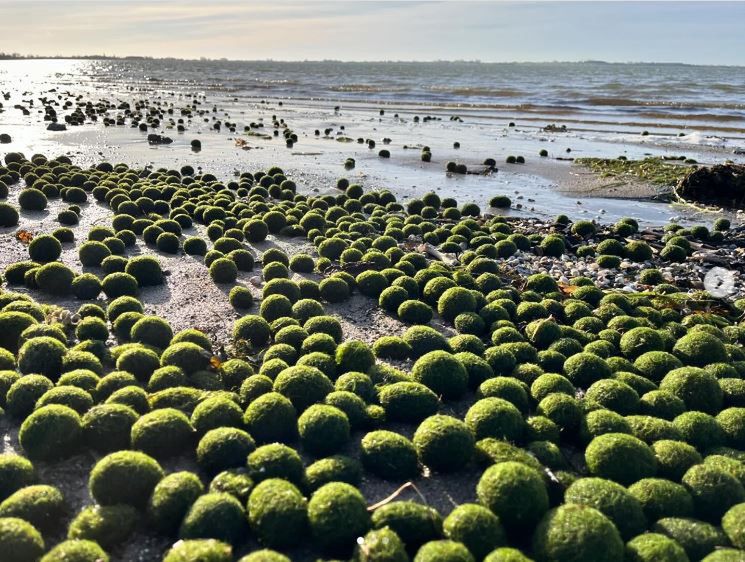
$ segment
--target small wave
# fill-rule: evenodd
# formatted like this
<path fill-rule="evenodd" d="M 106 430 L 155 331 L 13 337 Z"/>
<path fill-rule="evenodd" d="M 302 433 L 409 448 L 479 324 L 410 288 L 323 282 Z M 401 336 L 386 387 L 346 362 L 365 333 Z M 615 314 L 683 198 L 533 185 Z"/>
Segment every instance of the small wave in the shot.
<path fill-rule="evenodd" d="M 480 87 L 475 86 L 470 87 L 431 86 L 429 91 L 451 94 L 455 96 L 472 97 L 517 97 L 525 95 L 522 91 L 511 88 L 502 88 Z"/>
<path fill-rule="evenodd" d="M 356 92 L 363 93 L 375 93 L 389 90 L 391 88 L 385 88 L 378 86 L 366 84 L 343 84 L 341 85 L 331 86 L 327 89 L 334 92 L 341 92 L 352 93 Z"/>

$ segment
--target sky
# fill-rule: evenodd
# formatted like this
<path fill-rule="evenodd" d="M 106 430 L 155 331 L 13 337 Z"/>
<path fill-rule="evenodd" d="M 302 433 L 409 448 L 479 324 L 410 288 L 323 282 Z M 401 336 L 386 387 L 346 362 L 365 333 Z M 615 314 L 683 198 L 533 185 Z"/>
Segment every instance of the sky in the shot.
<path fill-rule="evenodd" d="M 568 61 L 586 60 L 702 63 L 745 66 L 745 2 L 683 1 L 640 2 L 478 1 L 433 1 L 296 0 L 0 0 L 0 51 L 26 54 L 67 56 L 97 54 L 158 57 L 299 60 L 405 60 Z"/>

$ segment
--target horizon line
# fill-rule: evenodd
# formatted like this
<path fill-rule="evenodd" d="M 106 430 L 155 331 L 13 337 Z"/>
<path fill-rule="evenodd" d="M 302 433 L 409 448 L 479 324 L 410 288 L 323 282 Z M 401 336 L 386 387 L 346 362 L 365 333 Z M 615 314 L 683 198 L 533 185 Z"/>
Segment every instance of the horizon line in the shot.
<path fill-rule="evenodd" d="M 471 59 L 330 59 L 275 59 L 271 58 L 259 59 L 248 59 L 221 57 L 210 57 L 188 58 L 171 56 L 157 57 L 142 55 L 109 55 L 103 54 L 77 55 L 42 55 L 11 53 L 0 52 L 0 61 L 15 60 L 143 60 L 166 61 L 203 62 L 237 62 L 256 63 L 260 62 L 289 63 L 341 63 L 345 64 L 364 63 L 390 64 L 394 63 L 417 64 L 449 63 L 458 64 L 583 64 L 628 65 L 662 65 L 673 66 L 706 67 L 741 68 L 745 65 L 731 64 L 713 64 L 691 63 L 676 61 L 610 61 L 595 59 L 567 60 L 518 60 L 506 61 Z"/>

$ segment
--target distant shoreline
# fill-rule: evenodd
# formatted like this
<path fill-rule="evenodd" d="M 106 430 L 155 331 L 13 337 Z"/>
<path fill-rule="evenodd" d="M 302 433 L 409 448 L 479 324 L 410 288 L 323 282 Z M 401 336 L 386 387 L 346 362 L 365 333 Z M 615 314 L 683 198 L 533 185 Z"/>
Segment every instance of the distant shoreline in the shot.
<path fill-rule="evenodd" d="M 614 61 L 592 60 L 566 61 L 557 60 L 551 61 L 491 61 L 456 59 L 452 60 L 349 60 L 333 59 L 288 59 L 284 60 L 276 59 L 250 59 L 212 58 L 204 57 L 200 58 L 160 57 L 129 55 L 121 56 L 100 54 L 86 55 L 37 55 L 9 53 L 0 53 L 0 61 L 15 60 L 139 60 L 166 61 L 201 62 L 258 63 L 303 63 L 366 64 L 410 64 L 414 65 L 441 64 L 500 65 L 592 65 L 625 66 L 629 65 L 642 66 L 658 66 L 722 68 L 743 68 L 745 65 L 712 65 L 698 64 L 670 61 L 657 62 L 653 61 Z"/>

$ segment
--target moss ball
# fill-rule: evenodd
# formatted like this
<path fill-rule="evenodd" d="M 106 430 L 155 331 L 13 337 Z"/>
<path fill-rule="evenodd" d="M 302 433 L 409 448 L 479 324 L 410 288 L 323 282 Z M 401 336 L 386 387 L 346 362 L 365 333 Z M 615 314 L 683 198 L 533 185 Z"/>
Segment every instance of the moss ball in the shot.
<path fill-rule="evenodd" d="M 533 552 L 539 560 L 562 560 L 569 559 L 579 562 L 589 562 L 598 560 L 615 561 L 621 562 L 624 558 L 624 544 L 618 532 L 610 520 L 596 509 L 582 505 L 566 504 L 548 512 L 536 529 L 533 538 Z"/>
<path fill-rule="evenodd" d="M 396 421 L 418 423 L 437 412 L 439 405 L 439 401 L 437 395 L 423 384 L 413 382 L 403 381 L 387 385 L 381 388 L 379 396 L 380 402 L 385 409 L 387 420 Z"/>
<path fill-rule="evenodd" d="M 663 478 L 647 478 L 639 481 L 629 487 L 629 493 L 639 501 L 649 522 L 652 523 L 665 517 L 687 517 L 693 515 L 693 499 L 684 486 Z"/>
<path fill-rule="evenodd" d="M 32 239 L 28 247 L 29 255 L 31 260 L 42 263 L 51 262 L 57 260 L 61 254 L 62 249 L 61 243 L 54 236 L 48 235 L 41 235 Z"/>
<path fill-rule="evenodd" d="M 673 354 L 679 358 L 684 364 L 696 367 L 702 367 L 714 363 L 727 362 L 728 358 L 726 349 L 721 341 L 713 335 L 700 331 L 689 333 L 678 340 L 673 348 Z"/>
<path fill-rule="evenodd" d="M 438 540 L 431 541 L 421 546 L 414 558 L 414 562 L 475 562 L 475 559 L 463 543 L 450 540 Z"/>
<path fill-rule="evenodd" d="M 370 562 L 374 561 L 387 562 L 407 562 L 409 558 L 406 552 L 405 545 L 395 532 L 388 528 L 383 528 L 370 531 L 363 537 L 357 541 L 358 543 L 356 549 L 352 558 L 353 562 Z"/>
<path fill-rule="evenodd" d="M 155 257 L 149 256 L 136 256 L 129 259 L 125 268 L 125 272 L 136 279 L 140 287 L 162 285 L 164 276 L 160 263 Z"/>
<path fill-rule="evenodd" d="M 8 203 L 2 202 L 0 205 L 0 227 L 10 227 L 14 226 L 18 224 L 19 216 L 18 210 L 14 207 Z"/>
<path fill-rule="evenodd" d="M 554 422 L 559 427 L 566 431 L 574 430 L 579 426 L 582 420 L 582 411 L 580 403 L 572 396 L 562 393 L 551 393 L 541 400 L 538 405 L 537 412 Z"/>
<path fill-rule="evenodd" d="M 126 540 L 133 530 L 138 518 L 137 511 L 131 505 L 118 505 L 104 506 L 94 505 L 83 508 L 70 524 L 68 531 L 68 539 L 90 540 L 109 550 L 117 546 Z"/>
<path fill-rule="evenodd" d="M 682 477 L 682 483 L 689 491 L 693 499 L 696 514 L 702 519 L 717 522 L 731 506 L 745 501 L 745 490 L 740 482 L 728 472 L 717 467 L 705 464 L 692 466 Z"/>
<path fill-rule="evenodd" d="M 308 519 L 313 537 L 316 542 L 323 550 L 332 551 L 351 549 L 358 537 L 363 535 L 371 528 L 371 521 L 364 498 L 356 488 L 348 484 L 340 482 L 335 482 L 324 485 L 313 494 L 308 503 Z"/>
<path fill-rule="evenodd" d="M 0 547 L 3 553 L 3 558 L 9 562 L 26 562 L 38 560 L 44 552 L 45 546 L 43 538 L 33 525 L 23 519 L 15 517 L 0 517 Z"/>
<path fill-rule="evenodd" d="M 371 349 L 364 342 L 357 340 L 349 340 L 339 345 L 336 349 L 335 357 L 339 373 L 353 372 L 367 372 L 375 363 L 375 357 Z"/>
<path fill-rule="evenodd" d="M 197 447 L 197 461 L 201 469 L 207 473 L 212 475 L 227 469 L 244 465 L 247 457 L 255 448 L 255 444 L 253 438 L 243 430 L 233 427 L 217 427 L 205 433 Z"/>
<path fill-rule="evenodd" d="M 248 554 L 240 559 L 239 562 L 290 562 L 290 559 L 283 555 L 275 551 L 267 549 L 262 549 Z"/>
<path fill-rule="evenodd" d="M 443 472 L 455 471 L 468 463 L 473 455 L 474 447 L 474 436 L 464 423 L 456 418 L 444 415 L 433 415 L 423 421 L 416 430 L 413 440 L 421 463 L 436 471 Z"/>
<path fill-rule="evenodd" d="M 494 549 L 505 544 L 506 540 L 505 532 L 498 517 L 488 509 L 478 504 L 461 504 L 451 511 L 444 521 L 443 528 L 444 533 L 447 538 L 465 545 L 476 560 L 481 560 Z"/>
<path fill-rule="evenodd" d="M 233 338 L 236 340 L 244 340 L 256 347 L 260 347 L 266 344 L 271 335 L 269 323 L 265 319 L 260 316 L 252 315 L 245 315 L 234 323 L 233 328 Z"/>
<path fill-rule="evenodd" d="M 19 433 L 19 441 L 26 454 L 33 460 L 56 460 L 74 454 L 82 439 L 82 430 L 80 417 L 72 408 L 54 404 L 41 407 L 31 414 L 22 424 Z"/>
<path fill-rule="evenodd" d="M 247 504 L 248 518 L 251 529 L 263 545 L 273 548 L 289 547 L 300 542 L 307 531 L 308 523 L 307 502 L 299 490 L 291 483 L 281 479 L 272 478 L 259 483 L 251 493 Z"/>
<path fill-rule="evenodd" d="M 127 406 L 116 404 L 103 404 L 91 408 L 82 418 L 83 439 L 87 446 L 99 452 L 107 452 L 129 448 L 131 427 L 138 418 L 137 413 Z"/>
<path fill-rule="evenodd" d="M 44 533 L 48 533 L 56 529 L 66 512 L 66 505 L 62 494 L 59 489 L 53 486 L 37 484 L 19 489 L 0 503 L 0 518 L 17 517 L 26 521 Z"/>
<path fill-rule="evenodd" d="M 745 407 L 732 407 L 721 411 L 716 417 L 716 422 L 723 433 L 726 441 L 729 446 L 739 449 L 745 449 Z"/>
<path fill-rule="evenodd" d="M 121 451 L 112 453 L 98 461 L 91 471 L 89 481 L 89 490 L 93 498 L 101 505 L 127 504 L 142 508 L 146 503 L 156 485 L 163 478 L 163 472 L 159 464 L 154 459 L 143 453 L 132 451 Z"/>
<path fill-rule="evenodd" d="M 35 270 L 35 282 L 39 290 L 57 296 L 64 296 L 70 293 L 75 275 L 70 268 L 58 262 L 52 262 L 44 265 Z"/>
<path fill-rule="evenodd" d="M 716 548 L 728 546 L 728 539 L 720 529 L 708 523 L 690 518 L 669 517 L 659 520 L 652 528 L 653 532 L 662 534 L 669 537 L 683 547 L 689 559 L 694 560 L 700 560 Z"/>
<path fill-rule="evenodd" d="M 646 518 L 640 502 L 622 486 L 614 482 L 600 478 L 580 478 L 572 483 L 566 490 L 564 499 L 566 503 L 588 506 L 597 509 L 612 521 L 618 529 L 622 537 L 627 540 L 644 531 L 646 527 Z"/>
<path fill-rule="evenodd" d="M 653 451 L 642 441 L 633 436 L 620 433 L 608 433 L 594 438 L 588 446 L 585 452 L 585 459 L 589 470 L 591 474 L 627 485 L 643 478 L 654 476 L 656 471 L 656 460 Z"/>
<path fill-rule="evenodd" d="M 260 396 L 247 406 L 244 416 L 244 421 L 248 430 L 253 437 L 260 442 L 265 443 L 276 441 L 288 441 L 294 437 L 296 433 L 297 412 L 291 401 L 280 393 L 270 392 Z"/>
<path fill-rule="evenodd" d="M 115 272 L 105 276 L 102 282 L 102 290 L 108 298 L 114 299 L 121 296 L 136 296 L 138 289 L 138 285 L 136 279 L 127 273 Z"/>
<path fill-rule="evenodd" d="M 257 481 L 273 478 L 282 478 L 300 485 L 303 479 L 303 464 L 301 458 L 295 450 L 285 445 L 277 443 L 263 445 L 248 455 L 247 465 L 252 478 Z"/>
<path fill-rule="evenodd" d="M 172 408 L 161 408 L 144 415 L 133 424 L 131 432 L 132 447 L 158 458 L 164 458 L 182 453 L 193 441 L 194 430 L 188 418 L 181 412 Z"/>
<path fill-rule="evenodd" d="M 107 246 L 101 242 L 95 241 L 88 241 L 81 245 L 78 252 L 78 256 L 83 266 L 90 267 L 99 267 L 104 259 L 110 256 L 111 252 Z"/>
<path fill-rule="evenodd" d="M 433 316 L 432 309 L 426 304 L 419 300 L 410 299 L 402 302 L 397 309 L 397 314 L 401 321 L 412 324 L 428 324 L 431 320 Z"/>
<path fill-rule="evenodd" d="M 236 543 L 245 535 L 246 517 L 243 508 L 239 501 L 231 495 L 224 493 L 208 493 L 197 498 L 182 521 L 179 533 L 180 538 L 185 539 L 212 538 L 228 543 Z"/>
<path fill-rule="evenodd" d="M 62 560 L 69 562 L 108 562 L 109 558 L 105 551 L 94 541 L 79 539 L 70 539 L 59 543 L 45 554 L 41 559 L 41 562 L 56 562 Z"/>
<path fill-rule="evenodd" d="M 15 380 L 8 389 L 6 396 L 6 406 L 8 413 L 17 418 L 24 418 L 33 411 L 35 405 L 39 398 L 54 386 L 53 382 L 47 377 L 40 375 L 25 375 Z"/>
<path fill-rule="evenodd" d="M 19 489 L 32 484 L 36 481 L 35 469 L 30 461 L 24 457 L 13 453 L 4 453 L 0 455 L 0 502 Z"/>
<path fill-rule="evenodd" d="M 254 482 L 245 468 L 235 468 L 223 471 L 216 475 L 210 483 L 209 490 L 213 492 L 224 492 L 232 495 L 244 505 L 247 500 L 250 493 L 254 486 Z"/>
<path fill-rule="evenodd" d="M 391 431 L 379 430 L 368 433 L 361 441 L 361 460 L 365 469 L 381 478 L 396 481 L 404 481 L 416 476 L 419 471 L 418 466 L 417 453 L 413 443 L 403 436 Z"/>
<path fill-rule="evenodd" d="M 575 385 L 583 388 L 587 388 L 593 383 L 601 379 L 607 378 L 611 378 L 611 371 L 606 362 L 601 358 L 591 353 L 576 353 L 567 359 L 564 365 L 564 375 Z"/>
<path fill-rule="evenodd" d="M 322 402 L 326 395 L 333 390 L 333 385 L 327 376 L 318 369 L 310 366 L 293 366 L 285 369 L 279 373 L 274 382 L 274 390 L 287 397 L 296 409 L 301 412 L 314 403 Z"/>
<path fill-rule="evenodd" d="M 508 529 L 519 529 L 530 530 L 539 520 L 548 508 L 548 495 L 545 484 L 541 475 L 538 471 L 522 463 L 513 461 L 509 461 L 496 464 L 488 468 L 482 475 L 476 489 L 478 498 L 481 504 L 490 509 Z"/>
<path fill-rule="evenodd" d="M 384 275 L 377 271 L 369 270 L 361 273 L 356 277 L 356 285 L 362 295 L 377 299 L 388 286 L 388 281 Z"/>
<path fill-rule="evenodd" d="M 163 562 L 233 562 L 232 549 L 230 545 L 214 539 L 196 539 L 194 540 L 181 540 L 175 543 L 168 551 L 163 558 Z"/>
<path fill-rule="evenodd" d="M 495 397 L 488 397 L 476 402 L 466 413 L 465 422 L 477 440 L 487 437 L 492 437 L 513 442 L 518 442 L 522 440 L 525 430 L 525 424 L 521 413 L 515 406 L 506 400 Z"/>
<path fill-rule="evenodd" d="M 92 300 L 97 298 L 102 290 L 102 286 L 100 280 L 94 274 L 83 274 L 75 277 L 72 282 L 71 287 L 71 291 L 76 298 L 83 300 Z"/>
<path fill-rule="evenodd" d="M 210 276 L 215 283 L 232 283 L 237 279 L 238 269 L 234 261 L 228 258 L 217 258 L 209 267 Z"/>
<path fill-rule="evenodd" d="M 684 549 L 674 540 L 664 535 L 657 533 L 646 533 L 638 536 L 629 541 L 626 545 L 626 559 L 630 562 L 686 562 L 688 559 Z"/>
<path fill-rule="evenodd" d="M 155 487 L 147 505 L 148 522 L 160 533 L 171 535 L 175 533 L 184 517 L 192 505 L 204 491 L 204 487 L 198 477 L 193 473 L 184 471 L 171 473 L 163 478 Z"/>
<path fill-rule="evenodd" d="M 305 473 L 306 483 L 306 489 L 313 491 L 330 482 L 345 482 L 357 486 L 360 484 L 362 477 L 362 465 L 355 459 L 342 455 L 335 455 L 317 461 L 308 466 Z"/>
<path fill-rule="evenodd" d="M 120 354 L 116 361 L 116 366 L 118 370 L 130 373 L 139 381 L 146 381 L 150 376 L 160 365 L 160 361 L 156 353 L 144 347 L 136 346 L 127 349 Z"/>
<path fill-rule="evenodd" d="M 393 501 L 376 508 L 372 515 L 373 526 L 377 529 L 389 528 L 397 534 L 406 545 L 408 550 L 414 550 L 427 541 L 434 540 L 442 536 L 442 518 L 437 510 L 429 506 L 412 501 Z"/>
<path fill-rule="evenodd" d="M 67 351 L 64 345 L 58 340 L 52 337 L 43 336 L 30 339 L 23 344 L 18 353 L 18 368 L 20 372 L 40 374 L 53 379 L 59 378 L 60 373 L 62 366 L 62 361 Z"/>
<path fill-rule="evenodd" d="M 473 293 L 469 290 L 462 287 L 451 287 L 444 291 L 437 301 L 438 313 L 447 320 L 452 321 L 460 314 L 466 312 L 473 312 L 476 308 L 476 301 Z"/>
<path fill-rule="evenodd" d="M 300 416 L 297 424 L 301 442 L 306 451 L 317 456 L 324 456 L 336 452 L 346 444 L 350 436 L 350 426 L 348 418 L 344 412 L 332 406 L 316 404 L 307 408 Z"/>
<path fill-rule="evenodd" d="M 683 367 L 682 363 L 678 358 L 671 354 L 663 351 L 650 351 L 638 356 L 634 362 L 634 366 L 642 375 L 655 382 L 660 382 L 669 371 Z"/>
<path fill-rule="evenodd" d="M 585 395 L 585 400 L 603 407 L 623 415 L 628 415 L 636 413 L 639 408 L 639 397 L 635 390 L 628 385 L 620 381 L 611 379 L 596 381 L 590 386 Z"/>
<path fill-rule="evenodd" d="M 659 386 L 660 390 L 668 392 L 681 399 L 689 410 L 696 410 L 715 415 L 721 408 L 723 397 L 722 389 L 714 375 L 702 369 L 695 367 L 683 367 L 671 371 L 664 377 Z"/>
<path fill-rule="evenodd" d="M 624 355 L 630 359 L 635 359 L 641 355 L 649 352 L 662 351 L 664 347 L 663 341 L 659 333 L 655 329 L 644 327 L 637 327 L 630 330 L 623 334 L 620 341 L 620 349 Z"/>
<path fill-rule="evenodd" d="M 462 362 L 448 352 L 438 350 L 427 353 L 416 360 L 412 368 L 412 377 L 415 381 L 425 385 L 438 395 L 442 396 L 446 399 L 455 399 L 463 395 L 468 385 L 468 374 Z"/>
<path fill-rule="evenodd" d="M 726 512 L 722 518 L 721 523 L 722 528 L 729 539 L 734 546 L 740 549 L 745 549 L 745 503 L 741 503 L 733 506 Z"/>

